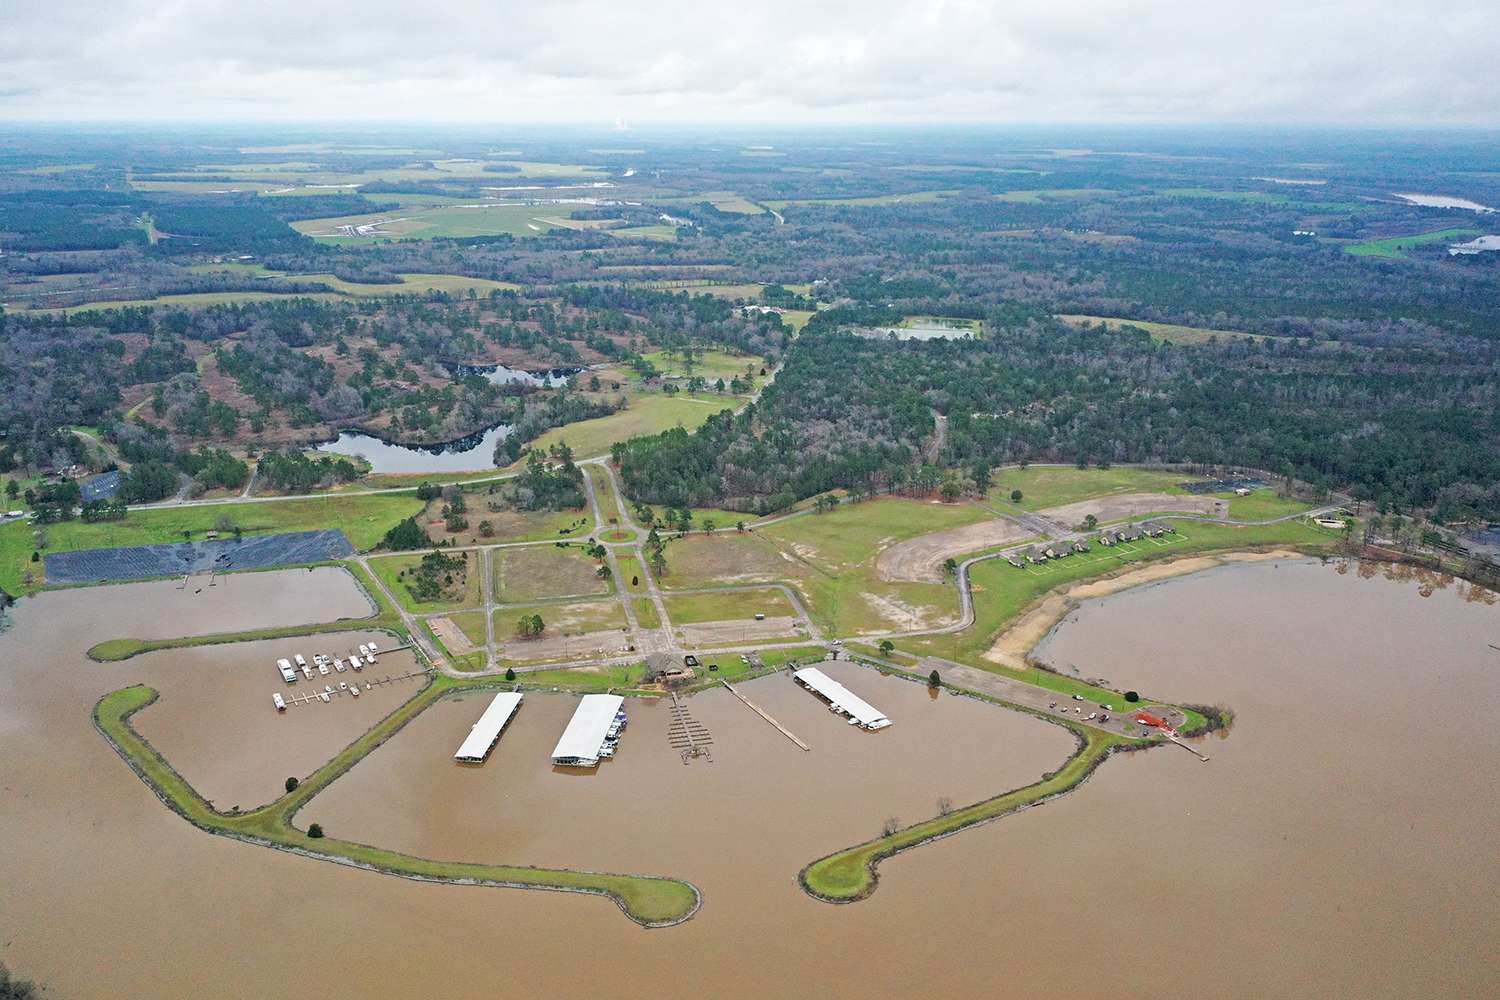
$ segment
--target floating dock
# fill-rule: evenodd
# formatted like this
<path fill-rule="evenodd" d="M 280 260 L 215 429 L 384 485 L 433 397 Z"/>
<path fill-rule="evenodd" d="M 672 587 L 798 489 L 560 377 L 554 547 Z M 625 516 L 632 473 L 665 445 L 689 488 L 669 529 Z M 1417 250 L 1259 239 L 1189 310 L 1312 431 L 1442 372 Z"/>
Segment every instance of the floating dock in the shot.
<path fill-rule="evenodd" d="M 485 760 L 520 706 L 524 696 L 519 692 L 502 692 L 497 694 L 474 725 L 454 756 L 455 760 L 468 763 L 479 763 Z"/>
<path fill-rule="evenodd" d="M 872 706 L 817 668 L 805 668 L 794 672 L 793 679 L 825 700 L 833 711 L 848 716 L 852 722 L 867 730 L 877 730 L 891 726 L 890 720 Z"/>
<path fill-rule="evenodd" d="M 601 758 L 623 703 L 623 696 L 595 694 L 584 696 L 551 755 L 555 764 L 588 767 L 596 766 Z"/>

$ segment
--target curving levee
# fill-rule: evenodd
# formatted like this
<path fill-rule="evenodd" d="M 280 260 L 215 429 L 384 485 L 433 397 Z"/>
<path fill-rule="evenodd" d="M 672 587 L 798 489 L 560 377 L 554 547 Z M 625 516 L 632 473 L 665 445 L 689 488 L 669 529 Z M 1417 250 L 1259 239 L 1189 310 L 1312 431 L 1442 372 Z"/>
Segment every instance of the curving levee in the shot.
<path fill-rule="evenodd" d="M 149 686 L 135 685 L 106 694 L 94 707 L 93 723 L 126 762 L 166 805 L 197 827 L 214 834 L 332 862 L 417 880 L 460 884 L 600 894 L 614 901 L 629 918 L 647 928 L 669 927 L 691 918 L 701 905 L 701 892 L 687 881 L 662 877 L 433 860 L 334 838 L 312 838 L 292 825 L 293 816 L 304 804 L 452 687 L 431 683 L 288 794 L 270 805 L 242 814 L 216 812 L 131 724 L 130 717 L 155 702 L 159 694 Z"/>

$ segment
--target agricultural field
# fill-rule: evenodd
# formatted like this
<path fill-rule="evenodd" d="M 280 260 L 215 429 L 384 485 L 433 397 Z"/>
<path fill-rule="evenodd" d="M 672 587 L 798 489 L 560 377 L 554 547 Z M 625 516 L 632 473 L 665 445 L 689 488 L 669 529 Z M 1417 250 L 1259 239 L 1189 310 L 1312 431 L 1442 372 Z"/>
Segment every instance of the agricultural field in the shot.
<path fill-rule="evenodd" d="M 1144 330 L 1156 341 L 1183 344 L 1200 344 L 1215 338 L 1221 340 L 1240 338 L 1251 340 L 1265 340 L 1265 336 L 1236 331 L 1195 327 L 1165 323 L 1073 314 L 1061 314 L 1057 318 L 1074 326 L 1103 326 L 1112 331 L 1128 326 Z"/>
<path fill-rule="evenodd" d="M 826 206 L 845 206 L 852 207 L 887 206 L 931 203 L 943 198 L 957 196 L 960 192 L 956 190 L 933 190 L 900 194 L 860 197 L 769 200 L 764 203 L 769 209 L 782 210 L 791 207 Z"/>
<path fill-rule="evenodd" d="M 1355 256 L 1385 258 L 1403 258 L 1407 250 L 1432 243 L 1466 240 L 1481 235 L 1481 230 L 1469 228 L 1450 228 L 1415 235 L 1374 239 L 1344 245 L 1345 252 Z"/>
<path fill-rule="evenodd" d="M 626 409 L 606 416 L 576 422 L 549 430 L 532 442 L 532 447 L 545 450 L 566 440 L 578 459 L 606 454 L 612 444 L 637 436 L 655 434 L 679 425 L 690 430 L 695 429 L 720 410 L 733 408 L 737 402 L 731 397 L 690 398 L 681 396 L 673 397 L 658 393 L 644 393 L 634 398 Z"/>
<path fill-rule="evenodd" d="M 569 545 L 565 547 L 551 545 L 495 550 L 493 560 L 495 573 L 494 590 L 496 603 L 524 604 L 548 599 L 609 594 L 613 588 L 596 574 L 600 564 L 584 553 L 581 546 Z"/>
<path fill-rule="evenodd" d="M 764 214 L 765 210 L 761 205 L 755 203 L 732 191 L 710 191 L 675 200 L 680 203 L 696 205 L 706 201 L 719 211 L 728 213 L 749 215 Z"/>
<path fill-rule="evenodd" d="M 406 209 L 400 207 L 381 213 L 299 221 L 291 224 L 298 232 L 324 242 L 342 245 L 361 245 L 381 240 L 479 237 L 506 234 L 520 237 L 539 236 L 554 228 L 598 228 L 608 224 L 610 220 L 575 220 L 566 218 L 569 211 L 578 206 L 505 202 L 472 202 L 464 205 L 447 205 Z"/>
<path fill-rule="evenodd" d="M 996 195 L 997 200 L 1010 203 L 1031 204 L 1040 204 L 1046 201 L 1068 199 L 1086 200 L 1112 197 L 1120 193 L 1114 190 L 1097 188 L 1068 189 L 1017 190 Z"/>

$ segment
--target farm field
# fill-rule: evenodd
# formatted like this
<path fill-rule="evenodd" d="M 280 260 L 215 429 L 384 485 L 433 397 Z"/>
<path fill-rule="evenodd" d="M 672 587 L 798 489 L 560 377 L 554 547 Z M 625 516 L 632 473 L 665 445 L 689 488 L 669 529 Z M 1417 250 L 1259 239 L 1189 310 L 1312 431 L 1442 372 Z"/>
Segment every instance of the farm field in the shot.
<path fill-rule="evenodd" d="M 731 397 L 706 399 L 671 397 L 658 393 L 643 393 L 633 399 L 627 408 L 607 416 L 580 421 L 549 430 L 534 441 L 531 447 L 545 450 L 563 441 L 568 443 L 579 459 L 607 453 L 612 444 L 640 435 L 653 434 L 678 426 L 691 430 L 703 424 L 709 417 L 723 409 L 732 409 L 737 402 Z"/>
<path fill-rule="evenodd" d="M 418 521 L 434 540 L 449 541 L 456 545 L 495 544 L 506 542 L 541 541 L 584 537 L 588 531 L 593 519 L 587 509 L 553 511 L 487 510 L 485 492 L 466 493 L 468 528 L 459 532 L 448 532 L 441 510 L 445 503 L 440 497 L 430 502 Z M 479 530 L 480 522 L 490 522 L 494 534 L 485 537 Z"/>
<path fill-rule="evenodd" d="M 559 547 L 554 545 L 495 550 L 493 558 L 495 574 L 495 599 L 497 603 L 520 604 L 547 599 L 608 594 L 612 586 L 597 575 L 598 563 L 583 552 L 580 546 Z"/>
<path fill-rule="evenodd" d="M 959 191 L 950 189 L 875 196 L 815 199 L 768 200 L 764 204 L 771 209 L 780 210 L 790 207 L 823 206 L 847 206 L 856 207 L 930 203 L 940 199 L 957 195 Z"/>
<path fill-rule="evenodd" d="M 1185 344 L 1195 344 L 1207 342 L 1211 338 L 1225 339 L 1234 338 L 1245 338 L 1251 340 L 1265 340 L 1265 336 L 1236 331 L 1195 327 L 1165 323 L 1073 314 L 1060 314 L 1057 318 L 1074 326 L 1101 325 L 1110 330 L 1116 330 L 1128 326 L 1145 330 L 1155 341 Z"/>
<path fill-rule="evenodd" d="M 678 203 L 696 205 L 706 201 L 719 211 L 728 213 L 749 215 L 764 214 L 766 210 L 761 206 L 732 191 L 709 191 L 674 200 Z"/>
<path fill-rule="evenodd" d="M 1344 245 L 1345 252 L 1354 256 L 1386 258 L 1403 258 L 1407 250 L 1429 243 L 1466 240 L 1483 234 L 1481 230 L 1469 228 L 1451 228 L 1407 236 L 1376 239 Z"/>
<path fill-rule="evenodd" d="M 324 242 L 346 245 L 364 245 L 381 240 L 450 237 L 459 238 L 508 234 L 519 237 L 540 236 L 552 228 L 599 228 L 610 220 L 570 220 L 567 215 L 576 205 L 538 204 L 481 201 L 460 205 L 445 205 L 407 210 L 400 207 L 381 213 L 297 221 L 291 225 L 299 232 Z M 340 232 L 341 227 L 374 226 L 378 228 L 363 237 Z"/>
<path fill-rule="evenodd" d="M 1001 202 L 1028 204 L 1039 204 L 1045 201 L 1061 199 L 1095 199 L 1116 196 L 1119 192 L 1110 189 L 1092 188 L 1071 188 L 1065 189 L 1021 190 L 1006 192 L 995 196 Z"/>

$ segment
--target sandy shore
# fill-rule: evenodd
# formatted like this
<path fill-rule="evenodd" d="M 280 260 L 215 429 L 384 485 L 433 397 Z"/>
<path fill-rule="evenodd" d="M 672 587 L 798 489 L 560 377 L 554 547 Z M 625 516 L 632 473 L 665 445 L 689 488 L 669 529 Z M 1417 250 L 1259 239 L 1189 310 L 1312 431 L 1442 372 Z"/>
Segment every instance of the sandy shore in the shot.
<path fill-rule="evenodd" d="M 982 658 L 1014 669 L 1024 669 L 1030 653 L 1062 619 L 1084 600 L 1106 596 L 1130 588 L 1235 562 L 1253 562 L 1289 558 L 1302 558 L 1301 553 L 1288 549 L 1275 549 L 1266 551 L 1234 552 L 1192 556 L 1168 561 L 1156 562 L 1119 573 L 1076 583 L 1062 590 L 1050 593 L 998 636 Z"/>

